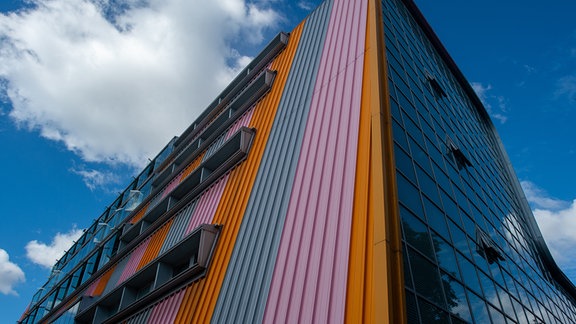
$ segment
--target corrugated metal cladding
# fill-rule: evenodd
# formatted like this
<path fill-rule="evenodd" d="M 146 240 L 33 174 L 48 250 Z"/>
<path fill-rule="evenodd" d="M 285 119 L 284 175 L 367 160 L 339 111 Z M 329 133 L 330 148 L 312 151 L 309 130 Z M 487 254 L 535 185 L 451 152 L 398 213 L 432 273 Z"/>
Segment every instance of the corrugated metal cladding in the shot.
<path fill-rule="evenodd" d="M 313 97 L 293 186 L 264 317 L 264 322 L 340 323 L 344 321 L 346 301 L 346 289 L 355 178 L 364 59 L 367 9 L 367 1 L 335 0 L 333 6 Z"/>
<path fill-rule="evenodd" d="M 130 318 L 124 323 L 127 324 L 144 324 L 148 323 L 148 320 L 150 315 L 151 309 L 149 308 L 142 312 L 141 312 Z"/>
<path fill-rule="evenodd" d="M 173 225 L 170 229 L 162 247 L 159 254 L 161 254 L 167 251 L 174 246 L 181 240 L 183 236 L 197 202 L 197 200 L 195 200 L 180 211 L 174 219 Z"/>
<path fill-rule="evenodd" d="M 290 70 L 274 122 L 242 222 L 211 322 L 257 323 L 262 321 L 273 270 L 293 182 L 311 101 L 331 9 L 333 1 L 326 1 L 310 15 L 304 26 L 297 51 Z"/>
<path fill-rule="evenodd" d="M 327 0 L 291 33 L 288 45 L 268 66 L 277 73 L 271 89 L 264 97 L 235 122 L 233 126 L 203 154 L 209 156 L 243 125 L 256 129 L 251 149 L 245 160 L 206 190 L 202 195 L 182 209 L 129 253 L 84 293 L 105 293 L 116 287 L 158 256 L 176 245 L 202 223 L 223 224 L 207 274 L 203 278 L 180 288 L 128 319 L 125 323 L 174 323 L 343 322 L 345 317 L 354 200 L 357 195 L 355 191 L 363 81 L 367 10 L 367 0 Z M 202 153 L 168 183 L 164 190 L 166 195 L 204 159 Z"/>
<path fill-rule="evenodd" d="M 291 34 L 287 47 L 274 59 L 270 68 L 277 71 L 276 79 L 269 93 L 260 101 L 256 105 L 249 126 L 255 128 L 256 132 L 251 150 L 246 160 L 237 166 L 230 174 L 213 218 L 213 223 L 223 224 L 212 262 L 204 278 L 190 285 L 187 289 L 178 314 L 175 319 L 175 323 L 205 323 L 210 322 L 217 301 L 238 233 L 248 202 L 262 158 L 263 154 L 284 88 L 298 43 L 303 25 L 299 25 Z"/>

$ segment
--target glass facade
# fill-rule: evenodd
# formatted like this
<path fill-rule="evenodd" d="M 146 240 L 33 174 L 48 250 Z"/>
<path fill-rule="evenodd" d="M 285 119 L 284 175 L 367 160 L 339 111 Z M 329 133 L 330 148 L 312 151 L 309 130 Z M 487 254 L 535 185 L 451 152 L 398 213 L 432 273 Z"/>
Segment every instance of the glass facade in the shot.
<path fill-rule="evenodd" d="M 404 270 L 408 319 L 410 323 L 575 323 L 575 304 L 542 264 L 531 233 L 523 219 L 533 215 L 523 215 L 521 194 L 514 189 L 514 175 L 507 172 L 507 159 L 500 150 L 499 141 L 487 116 L 477 109 L 402 0 L 382 0 L 388 79 L 389 85 L 400 214 L 403 234 Z"/>

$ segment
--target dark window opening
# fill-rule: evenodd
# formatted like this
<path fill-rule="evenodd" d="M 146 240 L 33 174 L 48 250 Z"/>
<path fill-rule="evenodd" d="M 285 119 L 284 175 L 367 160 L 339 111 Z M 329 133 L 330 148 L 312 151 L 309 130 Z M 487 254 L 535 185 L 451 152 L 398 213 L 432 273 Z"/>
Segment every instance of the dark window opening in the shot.
<path fill-rule="evenodd" d="M 433 76 L 427 73 L 426 78 L 432 89 L 435 95 L 439 98 L 445 97 L 447 96 L 445 92 L 440 84 L 437 79 Z"/>
<path fill-rule="evenodd" d="M 467 167 L 471 167 L 473 165 L 472 164 L 459 147 L 449 138 L 447 140 L 447 145 L 449 153 L 453 156 L 457 166 L 458 166 L 459 171 Z"/>
<path fill-rule="evenodd" d="M 477 245 L 476 252 L 487 260 L 489 264 L 492 264 L 500 261 L 504 261 L 504 258 L 498 248 L 496 244 L 489 235 L 484 232 L 478 228 L 476 228 L 476 241 Z"/>

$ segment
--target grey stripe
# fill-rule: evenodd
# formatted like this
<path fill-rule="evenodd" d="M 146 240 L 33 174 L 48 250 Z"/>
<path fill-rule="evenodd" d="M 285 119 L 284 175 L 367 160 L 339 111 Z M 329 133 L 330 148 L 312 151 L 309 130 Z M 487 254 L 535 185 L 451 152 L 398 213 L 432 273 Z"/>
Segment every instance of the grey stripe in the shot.
<path fill-rule="evenodd" d="M 175 218 L 173 222 L 161 249 L 160 250 L 159 255 L 165 252 L 178 243 L 182 238 L 196 205 L 198 200 L 196 200 L 190 204 L 180 212 Z"/>
<path fill-rule="evenodd" d="M 331 11 L 332 1 L 326 1 L 313 12 L 306 22 L 284 90 L 249 201 L 212 318 L 213 323 L 257 323 L 262 322 L 278 249 L 303 138 L 304 133 Z"/>

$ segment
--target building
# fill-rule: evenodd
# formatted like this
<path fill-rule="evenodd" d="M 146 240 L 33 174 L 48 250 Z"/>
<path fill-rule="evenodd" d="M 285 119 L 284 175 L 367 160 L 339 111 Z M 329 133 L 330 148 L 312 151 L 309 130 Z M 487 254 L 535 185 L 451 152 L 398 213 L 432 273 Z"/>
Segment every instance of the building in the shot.
<path fill-rule="evenodd" d="M 484 107 L 411 0 L 326 0 L 289 34 L 280 33 L 214 101 L 183 134 L 172 140 L 95 222 L 55 266 L 47 283 L 35 296 L 20 322 L 91 323 L 258 323 L 404 323 L 576 323 L 576 289 L 556 265 L 545 244 L 494 127 Z"/>

